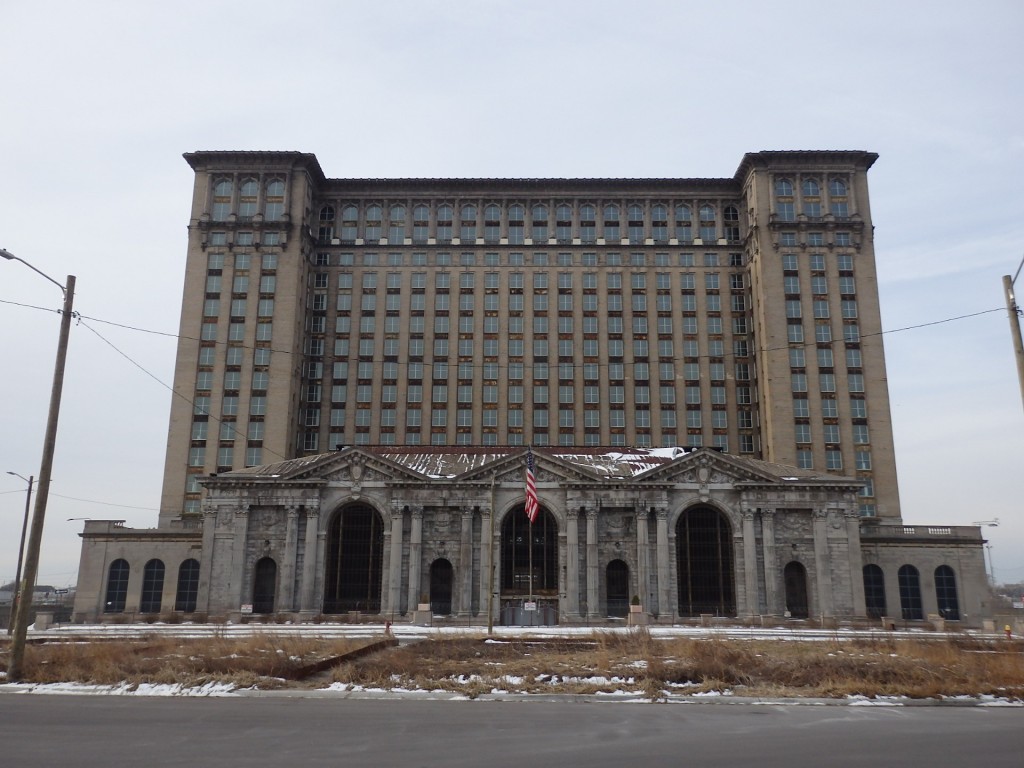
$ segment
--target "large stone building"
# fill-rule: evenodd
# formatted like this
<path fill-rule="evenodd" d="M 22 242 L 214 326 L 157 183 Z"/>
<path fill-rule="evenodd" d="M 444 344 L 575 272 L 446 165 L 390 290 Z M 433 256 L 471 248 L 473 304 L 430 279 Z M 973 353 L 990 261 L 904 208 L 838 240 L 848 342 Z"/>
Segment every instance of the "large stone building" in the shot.
<path fill-rule="evenodd" d="M 872 152 L 832 151 L 747 153 L 732 178 L 697 179 L 326 179 L 314 155 L 294 152 L 198 152 L 185 155 L 195 173 L 180 333 L 159 525 L 155 530 L 126 529 L 113 522 L 87 522 L 76 610 L 83 619 L 114 612 L 287 613 L 307 617 L 355 610 L 400 617 L 431 601 L 435 611 L 471 618 L 510 613 L 531 592 L 558 621 L 588 620 L 619 613 L 633 595 L 660 620 L 699 614 L 893 615 L 981 618 L 987 593 L 979 528 L 913 528 L 903 525 L 896 477 L 867 181 Z M 522 469 L 528 444 L 536 451 L 543 512 L 532 537 L 522 528 Z"/>

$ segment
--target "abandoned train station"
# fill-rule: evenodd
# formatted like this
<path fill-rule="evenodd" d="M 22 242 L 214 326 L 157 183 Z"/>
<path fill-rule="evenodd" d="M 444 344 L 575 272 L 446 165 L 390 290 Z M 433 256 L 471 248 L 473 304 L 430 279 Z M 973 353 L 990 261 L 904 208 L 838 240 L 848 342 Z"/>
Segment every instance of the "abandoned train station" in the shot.
<path fill-rule="evenodd" d="M 703 449 L 635 449 L 628 452 L 534 449 L 540 512 L 532 526 L 524 512 L 525 449 L 348 448 L 335 452 L 225 473 L 206 480 L 203 526 L 141 531 L 108 521 L 86 522 L 79 583 L 103 588 L 78 590 L 76 620 L 173 613 L 241 621 L 247 615 L 306 621 L 358 616 L 402 621 L 427 611 L 430 620 L 475 623 L 616 623 L 638 608 L 648 621 L 668 623 L 698 617 L 876 618 L 890 615 L 911 621 L 937 616 L 971 625 L 981 622 L 987 594 L 978 527 L 929 528 L 864 524 L 857 510 L 858 481 Z M 522 610 L 531 603 L 537 608 L 532 616 Z"/>

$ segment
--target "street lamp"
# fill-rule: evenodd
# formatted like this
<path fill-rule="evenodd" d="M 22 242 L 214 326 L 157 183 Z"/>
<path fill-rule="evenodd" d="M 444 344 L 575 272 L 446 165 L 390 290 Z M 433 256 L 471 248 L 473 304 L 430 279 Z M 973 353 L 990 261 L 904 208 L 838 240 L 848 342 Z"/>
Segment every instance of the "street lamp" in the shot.
<path fill-rule="evenodd" d="M 23 676 L 23 663 L 28 623 L 38 567 L 39 555 L 51 475 L 71 320 L 73 315 L 75 276 L 68 274 L 65 287 L 32 265 L 4 249 L 0 249 L 0 257 L 20 262 L 59 287 L 65 293 L 48 414 L 34 510 L 25 559 L 23 576 L 20 588 L 21 598 L 15 608 L 8 674 L 8 682 L 19 682 Z"/>
<path fill-rule="evenodd" d="M 19 547 L 19 552 L 12 601 L 12 611 L 7 632 L 10 636 L 13 630 L 15 611 L 20 595 L 20 583 L 24 552 L 26 535 L 29 516 L 34 477 L 26 478 L 18 473 L 11 471 L 6 472 L 10 475 L 15 476 L 27 482 L 27 491 L 24 515 Z"/>

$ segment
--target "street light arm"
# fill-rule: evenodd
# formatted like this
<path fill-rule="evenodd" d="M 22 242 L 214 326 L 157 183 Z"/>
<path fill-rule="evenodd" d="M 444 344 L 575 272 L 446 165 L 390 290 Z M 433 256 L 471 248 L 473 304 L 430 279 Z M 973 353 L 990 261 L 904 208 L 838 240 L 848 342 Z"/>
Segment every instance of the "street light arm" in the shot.
<path fill-rule="evenodd" d="M 5 249 L 0 248 L 0 257 L 10 260 L 16 260 L 34 271 L 56 285 L 66 294 L 67 292 L 65 286 L 60 283 L 28 262 L 14 255 Z"/>

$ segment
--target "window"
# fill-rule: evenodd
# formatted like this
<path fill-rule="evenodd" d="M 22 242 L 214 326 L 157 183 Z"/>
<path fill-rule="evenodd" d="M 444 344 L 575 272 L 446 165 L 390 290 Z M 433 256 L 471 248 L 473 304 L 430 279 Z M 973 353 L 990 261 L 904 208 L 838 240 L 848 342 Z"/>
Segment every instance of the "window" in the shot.
<path fill-rule="evenodd" d="M 945 620 L 960 620 L 955 573 L 949 565 L 941 565 L 935 571 L 935 584 L 938 612 Z"/>
<path fill-rule="evenodd" d="M 863 566 L 863 575 L 866 609 L 868 617 L 879 618 L 886 615 L 886 601 L 883 570 L 877 565 L 870 564 Z"/>
<path fill-rule="evenodd" d="M 104 613 L 118 613 L 123 612 L 125 608 L 130 568 L 128 562 L 123 559 L 117 559 L 111 563 L 108 572 L 107 587 L 104 606 Z"/>
<path fill-rule="evenodd" d="M 139 609 L 141 613 L 159 613 L 161 609 L 163 587 L 165 568 L 164 563 L 158 559 L 151 559 L 144 567 L 142 589 L 140 598 Z"/>
<path fill-rule="evenodd" d="M 902 565 L 898 572 L 898 579 L 902 616 L 906 620 L 919 620 L 923 619 L 919 572 L 913 565 Z"/>

